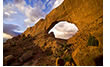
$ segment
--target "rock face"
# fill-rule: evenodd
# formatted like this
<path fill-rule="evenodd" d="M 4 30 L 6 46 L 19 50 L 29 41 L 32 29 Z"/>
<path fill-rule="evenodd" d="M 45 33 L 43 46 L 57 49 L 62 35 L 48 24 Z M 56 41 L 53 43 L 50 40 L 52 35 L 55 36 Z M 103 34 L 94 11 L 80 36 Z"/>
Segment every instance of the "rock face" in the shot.
<path fill-rule="evenodd" d="M 64 2 L 57 8 L 52 11 L 47 15 L 45 20 L 43 19 L 42 18 L 39 22 L 38 21 L 36 25 L 32 27 L 27 29 L 24 33 L 25 35 L 30 34 L 33 36 L 34 36 L 40 32 L 46 30 L 47 32 L 50 27 L 52 28 L 57 22 L 62 20 L 69 21 L 72 23 L 76 24 L 81 31 L 87 22 L 89 24 L 93 22 L 103 15 L 103 9 L 102 11 L 103 7 L 103 3 L 102 0 L 96 0 L 98 1 L 94 0 L 90 1 L 92 0 L 64 0 Z"/>
<path fill-rule="evenodd" d="M 18 64 L 18 58 L 23 55 L 26 51 L 30 50 L 34 51 L 34 57 L 24 63 L 21 63 L 21 65 L 27 65 L 25 64 L 34 65 L 45 65 L 43 66 L 50 65 L 55 65 L 56 58 L 61 57 L 59 58 L 63 58 L 67 55 L 68 55 L 65 59 L 64 58 L 65 62 L 70 62 L 63 65 L 68 65 L 68 64 L 81 66 L 82 65 L 103 65 L 103 62 L 99 62 L 94 60 L 98 58 L 99 58 L 99 61 L 102 61 L 103 53 L 103 0 L 64 0 L 64 1 L 60 6 L 53 10 L 47 15 L 45 19 L 42 19 L 36 23 L 33 27 L 28 28 L 22 35 L 18 36 L 7 41 L 4 45 L 4 57 L 9 55 L 13 55 L 16 57 L 16 61 Z M 73 37 L 65 41 L 66 40 L 55 39 L 52 33 L 51 37 L 48 33 L 50 29 L 54 27 L 54 25 L 58 23 L 60 21 L 67 21 L 71 23 L 73 23 L 77 26 L 79 30 L 77 34 Z M 88 46 L 88 40 L 90 35 L 95 37 L 96 38 L 98 42 L 98 46 Z M 46 52 L 45 52 L 48 48 L 51 49 L 53 54 L 52 54 L 48 56 Z M 69 44 L 71 44 L 71 46 L 66 46 Z M 94 45 L 94 43 L 91 43 L 91 45 Z M 17 54 L 13 53 L 15 52 L 18 52 Z M 101 55 L 101 60 L 100 58 Z M 14 43 L 14 47 L 13 45 Z M 20 52 L 18 51 L 22 51 Z M 11 65 L 10 63 L 9 65 Z M 8 46 L 5 46 L 6 45 Z M 36 47 L 37 46 L 39 47 Z M 16 49 L 17 48 L 19 49 Z M 68 51 L 65 51 L 66 50 Z M 34 62 L 35 61 L 37 62 Z"/>
<path fill-rule="evenodd" d="M 53 32 L 52 33 L 51 31 L 50 36 L 55 38 L 55 36 Z"/>
<path fill-rule="evenodd" d="M 20 62 L 23 62 L 31 58 L 33 53 L 31 52 L 33 51 L 28 51 L 25 53 L 19 58 Z"/>
<path fill-rule="evenodd" d="M 64 66 L 64 64 L 65 64 L 63 59 L 57 58 L 56 61 L 56 66 Z"/>
<path fill-rule="evenodd" d="M 95 59 L 95 58 L 99 57 L 104 54 L 101 52 L 103 52 L 101 48 L 90 46 L 89 47 L 83 46 L 84 47 L 80 46 L 72 53 L 72 56 L 74 60 L 78 67 L 79 66 L 85 66 L 89 65 L 90 66 L 94 66 L 98 64 L 99 62 L 102 63 L 102 65 L 99 66 L 102 66 L 103 65 L 103 61 L 102 62 L 103 58 L 97 59 L 98 62 L 97 63 Z M 99 60 L 100 61 L 98 61 L 98 60 Z"/>

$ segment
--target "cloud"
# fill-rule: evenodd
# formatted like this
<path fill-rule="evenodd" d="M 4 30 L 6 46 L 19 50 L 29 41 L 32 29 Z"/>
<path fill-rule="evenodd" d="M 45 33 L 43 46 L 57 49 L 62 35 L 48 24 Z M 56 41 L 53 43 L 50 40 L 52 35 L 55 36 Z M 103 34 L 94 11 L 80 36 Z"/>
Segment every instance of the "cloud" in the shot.
<path fill-rule="evenodd" d="M 75 24 L 68 23 L 67 21 L 62 21 L 60 22 L 53 27 L 49 32 L 49 33 L 53 31 L 56 38 L 67 39 L 68 39 L 77 33 L 78 29 Z"/>
<path fill-rule="evenodd" d="M 53 9 L 57 7 L 62 4 L 64 0 L 56 0 L 52 8 Z"/>
<path fill-rule="evenodd" d="M 41 0 L 37 0 L 39 1 L 34 3 L 34 7 L 33 7 L 30 5 L 26 4 L 26 1 L 24 0 L 14 0 L 15 7 L 23 14 L 26 16 L 26 19 L 24 19 L 24 24 L 28 25 L 26 26 L 32 26 L 30 25 L 37 23 L 35 21 L 40 19 L 38 18 L 44 18 L 46 14 L 46 13 L 43 12 L 43 4 Z M 33 1 L 35 0 L 31 0 L 29 2 Z"/>
<path fill-rule="evenodd" d="M 23 0 L 14 0 L 14 3 L 23 3 L 25 1 Z"/>
<path fill-rule="evenodd" d="M 14 2 L 15 6 L 19 9 L 18 10 L 25 14 L 26 18 L 27 17 L 25 20 L 24 18 L 24 22 L 28 27 L 30 24 L 30 23 L 34 24 L 37 22 L 34 22 L 42 18 L 44 19 L 47 14 L 53 9 L 53 7 L 55 8 L 59 6 L 63 1 L 64 0 L 47 0 L 44 2 L 41 1 L 43 0 L 31 0 L 28 2 L 33 2 L 34 6 L 33 4 L 33 8 L 31 5 L 27 5 L 26 1 L 22 0 L 14 0 Z M 53 5 L 53 4 L 54 4 L 55 5 Z M 28 22 L 27 20 L 28 19 Z"/>
<path fill-rule="evenodd" d="M 7 24 L 3 23 L 3 32 L 11 36 L 16 36 L 19 35 L 15 32 L 18 30 L 19 32 L 19 26 L 11 24 Z"/>
<path fill-rule="evenodd" d="M 8 20 L 13 18 L 13 15 L 16 15 L 17 13 L 13 4 L 9 3 L 8 4 L 4 6 L 3 11 L 3 17 L 5 20 L 9 19 Z"/>
<path fill-rule="evenodd" d="M 4 43 L 7 39 L 11 39 L 12 37 L 12 36 L 6 33 L 3 33 L 3 41 Z"/>
<path fill-rule="evenodd" d="M 66 21 L 61 21 L 61 22 L 55 25 L 55 29 L 62 32 L 66 31 L 67 32 L 73 32 L 74 30 L 74 33 L 77 29 L 78 28 L 74 25 L 76 24 L 69 23 Z"/>
<path fill-rule="evenodd" d="M 11 39 L 11 38 L 20 34 L 22 33 L 19 31 L 19 26 L 11 24 L 7 24 L 3 23 L 3 41 L 4 43 L 7 39 Z"/>
<path fill-rule="evenodd" d="M 23 0 L 14 0 L 14 3 L 13 3 L 15 7 L 17 7 L 19 11 L 24 12 L 25 10 L 26 2 Z"/>
<path fill-rule="evenodd" d="M 32 7 L 27 7 L 25 12 L 25 16 L 26 14 L 27 18 L 31 20 L 31 22 L 34 22 L 38 19 L 42 17 L 42 19 L 45 15 L 44 11 L 43 13 L 41 9 L 37 7 L 31 8 Z"/>
<path fill-rule="evenodd" d="M 23 31 L 28 27 L 33 26 L 38 20 L 42 18 L 44 19 L 47 14 L 54 8 L 58 7 L 63 1 L 64 0 L 29 0 L 29 5 L 27 2 L 28 0 L 27 1 L 25 0 L 12 0 L 14 1 L 10 0 L 4 0 L 3 11 L 4 11 L 3 14 L 3 22 L 4 20 L 3 25 L 3 32 L 7 34 L 12 36 L 16 36 L 18 31 Z"/>
<path fill-rule="evenodd" d="M 3 38 L 8 39 L 12 38 L 12 36 L 6 33 L 3 33 Z"/>
<path fill-rule="evenodd" d="M 45 16 L 54 8 L 58 7 L 63 1 L 64 0 L 45 0 L 47 1 L 39 0 L 28 0 L 30 1 L 27 0 L 28 1 L 25 0 L 14 0 L 10 3 L 9 1 L 4 0 L 4 2 L 8 3 L 4 5 L 4 11 L 3 16 L 4 14 L 4 19 L 7 20 L 8 18 L 8 22 L 10 19 L 12 21 L 16 19 L 14 19 L 15 15 L 18 15 L 20 11 L 25 17 L 27 18 L 25 18 L 23 23 L 27 25 L 27 26 L 31 26 L 35 24 L 37 20 L 41 19 L 41 18 L 45 19 Z M 29 2 L 27 5 L 27 1 Z"/>

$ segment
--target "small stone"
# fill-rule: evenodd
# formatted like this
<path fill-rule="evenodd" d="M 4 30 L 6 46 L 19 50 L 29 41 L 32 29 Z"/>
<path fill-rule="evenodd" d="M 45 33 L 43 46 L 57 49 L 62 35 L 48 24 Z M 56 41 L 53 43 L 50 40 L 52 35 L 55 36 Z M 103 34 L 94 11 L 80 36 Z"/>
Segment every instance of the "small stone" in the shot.
<path fill-rule="evenodd" d="M 65 66 L 71 66 L 70 62 L 67 61 L 65 64 Z"/>
<path fill-rule="evenodd" d="M 13 55 L 9 55 L 5 57 L 3 63 L 4 61 L 4 66 L 9 65 L 13 62 L 14 58 L 14 56 Z"/>

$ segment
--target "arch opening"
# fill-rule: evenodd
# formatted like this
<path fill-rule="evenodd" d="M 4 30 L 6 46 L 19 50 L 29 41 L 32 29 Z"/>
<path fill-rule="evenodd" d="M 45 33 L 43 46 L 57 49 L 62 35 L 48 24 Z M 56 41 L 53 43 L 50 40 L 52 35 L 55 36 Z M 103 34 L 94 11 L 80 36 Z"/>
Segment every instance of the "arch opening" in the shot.
<path fill-rule="evenodd" d="M 58 21 L 60 22 L 53 23 L 48 30 L 48 34 L 52 33 L 52 31 L 56 39 L 57 38 L 62 39 L 66 39 L 66 40 L 72 37 L 78 32 L 78 28 L 75 24 L 65 21 Z M 52 26 L 54 27 L 51 27 Z M 51 29 L 50 30 L 50 28 L 51 28 Z"/>

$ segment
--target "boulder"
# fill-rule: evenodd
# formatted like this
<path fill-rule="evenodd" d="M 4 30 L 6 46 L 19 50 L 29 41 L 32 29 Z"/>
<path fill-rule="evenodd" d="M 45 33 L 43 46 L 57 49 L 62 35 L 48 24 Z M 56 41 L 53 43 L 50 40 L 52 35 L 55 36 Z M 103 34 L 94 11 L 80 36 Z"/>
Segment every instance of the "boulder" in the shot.
<path fill-rule="evenodd" d="M 23 62 L 29 60 L 31 57 L 32 59 L 33 53 L 34 52 L 30 50 L 26 52 L 19 58 L 20 62 Z"/>
<path fill-rule="evenodd" d="M 13 55 L 9 55 L 5 57 L 4 60 L 8 62 L 9 61 L 14 59 L 14 56 Z"/>
<path fill-rule="evenodd" d="M 9 55 L 5 57 L 4 58 L 4 65 L 11 65 L 9 64 L 13 63 L 14 57 L 13 55 Z"/>

